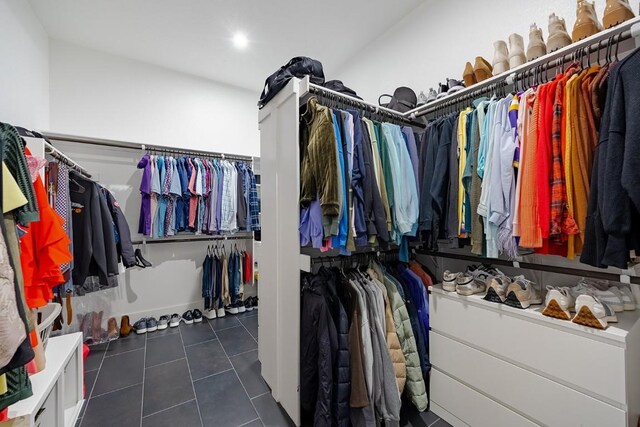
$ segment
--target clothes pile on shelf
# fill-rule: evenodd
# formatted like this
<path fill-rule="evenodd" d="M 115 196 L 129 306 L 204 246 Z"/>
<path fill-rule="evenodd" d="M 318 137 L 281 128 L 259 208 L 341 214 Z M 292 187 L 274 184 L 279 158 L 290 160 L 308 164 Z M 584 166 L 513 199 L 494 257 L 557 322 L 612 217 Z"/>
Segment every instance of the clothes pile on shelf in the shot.
<path fill-rule="evenodd" d="M 324 251 L 334 248 L 346 255 L 358 248 L 373 245 L 393 243 L 402 246 L 402 260 L 408 260 L 407 237 L 415 236 L 418 226 L 418 155 L 415 136 L 411 128 L 389 123 L 380 123 L 361 116 L 357 110 L 349 109 L 345 110 L 333 109 L 322 105 L 313 96 L 306 104 L 300 118 L 301 122 L 300 153 L 301 160 L 300 237 L 302 246 L 310 245 Z"/>
<path fill-rule="evenodd" d="M 431 365 L 428 357 L 429 303 L 427 289 L 432 283 L 431 277 L 420 264 L 412 260 L 408 265 L 384 266 L 372 261 L 366 268 L 344 271 L 322 267 L 317 274 L 302 275 L 300 400 L 303 411 L 303 419 L 317 425 L 347 426 L 352 425 L 375 425 L 378 420 L 393 424 L 399 422 L 402 394 L 421 411 L 426 410 L 428 405 L 427 383 Z"/>
<path fill-rule="evenodd" d="M 182 156 L 177 158 L 146 153 L 136 166 L 143 171 L 140 187 L 142 199 L 138 232 L 145 236 L 157 238 L 171 236 L 184 231 L 199 234 L 219 234 L 239 231 L 260 231 L 259 213 L 260 209 L 255 176 L 251 166 L 245 162 Z"/>
<path fill-rule="evenodd" d="M 500 97 L 476 99 L 471 107 L 457 114 L 448 115 L 430 123 L 420 144 L 420 169 L 423 174 L 420 204 L 420 228 L 426 232 L 427 248 L 437 249 L 437 238 L 469 239 L 474 254 L 497 258 L 501 252 L 512 258 L 518 255 L 518 247 L 532 249 L 537 253 L 559 255 L 572 259 L 579 253 L 588 254 L 604 250 L 607 241 L 598 230 L 589 240 L 587 223 L 594 220 L 597 203 L 593 203 L 588 217 L 590 185 L 598 191 L 597 183 L 591 179 L 595 148 L 598 144 L 600 124 L 605 104 L 612 98 L 613 90 L 607 91 L 609 76 L 616 68 L 615 64 L 583 66 L 575 62 L 550 81 L 525 91 Z M 621 214 L 625 200 L 612 201 L 608 192 L 605 210 Z M 627 238 L 627 251 L 618 252 L 625 259 L 607 264 L 625 268 L 630 249 L 640 249 Z M 619 90 L 620 106 L 632 99 L 639 99 L 633 91 L 626 87 Z M 633 155 L 625 153 L 627 178 L 634 179 Z M 621 147 L 620 157 L 608 163 L 621 175 L 623 160 Z M 616 225 L 609 229 L 615 240 L 624 226 L 616 220 Z M 583 261 L 600 266 L 594 259 L 583 256 Z M 603 177 L 599 178 L 610 184 L 618 181 Z M 606 169 L 598 167 L 595 176 Z M 624 117 L 624 109 L 615 116 Z M 599 138 L 606 143 L 608 135 Z M 637 71 L 637 64 L 628 67 Z M 629 237 L 633 234 L 627 226 Z"/>
<path fill-rule="evenodd" d="M 243 302 L 244 286 L 252 283 L 253 269 L 252 256 L 250 252 L 238 250 L 237 245 L 228 253 L 224 246 L 220 249 L 216 246 L 207 248 L 207 253 L 203 261 L 202 274 L 202 296 L 204 300 L 204 316 L 210 319 L 225 316 L 225 312 L 231 314 L 236 314 L 253 310 L 254 304 L 254 298 L 247 298 Z"/>

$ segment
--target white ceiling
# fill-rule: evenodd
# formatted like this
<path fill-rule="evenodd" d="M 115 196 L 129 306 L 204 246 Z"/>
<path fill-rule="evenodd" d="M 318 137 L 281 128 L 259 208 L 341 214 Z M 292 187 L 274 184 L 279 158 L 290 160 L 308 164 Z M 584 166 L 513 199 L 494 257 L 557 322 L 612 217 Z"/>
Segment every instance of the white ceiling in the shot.
<path fill-rule="evenodd" d="M 253 90 L 259 91 L 266 77 L 294 56 L 305 55 L 321 60 L 327 79 L 339 78 L 334 72 L 353 55 L 420 4 L 423 0 L 208 0 L 29 0 L 48 33 L 52 38 Z M 241 30 L 248 36 L 251 45 L 244 51 L 235 50 L 230 40 L 234 33 Z"/>

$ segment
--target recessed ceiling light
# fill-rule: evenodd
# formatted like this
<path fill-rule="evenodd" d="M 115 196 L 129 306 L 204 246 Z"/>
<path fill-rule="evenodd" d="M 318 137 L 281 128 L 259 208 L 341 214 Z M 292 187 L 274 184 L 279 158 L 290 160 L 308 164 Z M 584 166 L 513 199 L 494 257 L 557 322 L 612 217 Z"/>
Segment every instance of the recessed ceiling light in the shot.
<path fill-rule="evenodd" d="M 236 32 L 238 33 L 235 33 L 232 40 L 234 45 L 237 49 L 241 50 L 245 49 L 248 45 L 249 41 L 247 37 L 244 33 L 240 32 Z"/>

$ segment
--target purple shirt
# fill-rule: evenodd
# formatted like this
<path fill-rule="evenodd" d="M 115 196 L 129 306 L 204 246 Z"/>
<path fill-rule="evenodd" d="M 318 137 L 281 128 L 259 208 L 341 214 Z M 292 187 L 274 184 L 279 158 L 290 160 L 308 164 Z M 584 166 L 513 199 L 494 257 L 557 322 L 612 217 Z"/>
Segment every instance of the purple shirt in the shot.
<path fill-rule="evenodd" d="M 313 248 L 321 249 L 323 242 L 322 210 L 321 212 L 320 200 L 316 199 L 310 203 L 308 207 L 301 208 L 300 215 L 300 223 L 299 227 L 300 237 L 300 242 L 301 246 L 307 246 L 311 242 Z"/>
<path fill-rule="evenodd" d="M 219 168 L 218 169 L 217 195 L 217 200 L 218 202 L 216 208 L 216 230 L 220 230 L 222 211 L 223 184 L 224 174 L 224 169 L 221 163 L 218 163 Z"/>
<path fill-rule="evenodd" d="M 143 169 L 143 172 L 140 187 L 140 191 L 142 200 L 141 205 L 138 232 L 147 236 L 151 235 L 151 200 L 150 196 L 151 192 L 151 161 L 149 154 L 145 154 L 140 160 L 137 166 L 138 169 Z"/>

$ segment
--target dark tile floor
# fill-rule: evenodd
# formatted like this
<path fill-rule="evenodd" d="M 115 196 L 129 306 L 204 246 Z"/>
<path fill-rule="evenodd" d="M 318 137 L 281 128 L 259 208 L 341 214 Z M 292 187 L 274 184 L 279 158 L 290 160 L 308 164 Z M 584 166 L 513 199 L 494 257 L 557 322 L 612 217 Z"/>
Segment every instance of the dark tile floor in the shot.
<path fill-rule="evenodd" d="M 204 320 L 202 324 L 187 325 L 142 335 L 133 334 L 126 338 L 91 347 L 91 351 L 85 363 L 86 402 L 76 426 L 82 427 L 105 426 L 131 427 L 146 426 L 160 427 L 287 426 L 293 425 L 285 413 L 272 397 L 267 386 L 260 376 L 260 363 L 258 359 L 258 317 L 255 311 L 210 321 Z M 407 404 L 401 425 L 406 426 L 444 427 L 448 425 L 433 414 L 412 412 L 412 405 Z"/>

